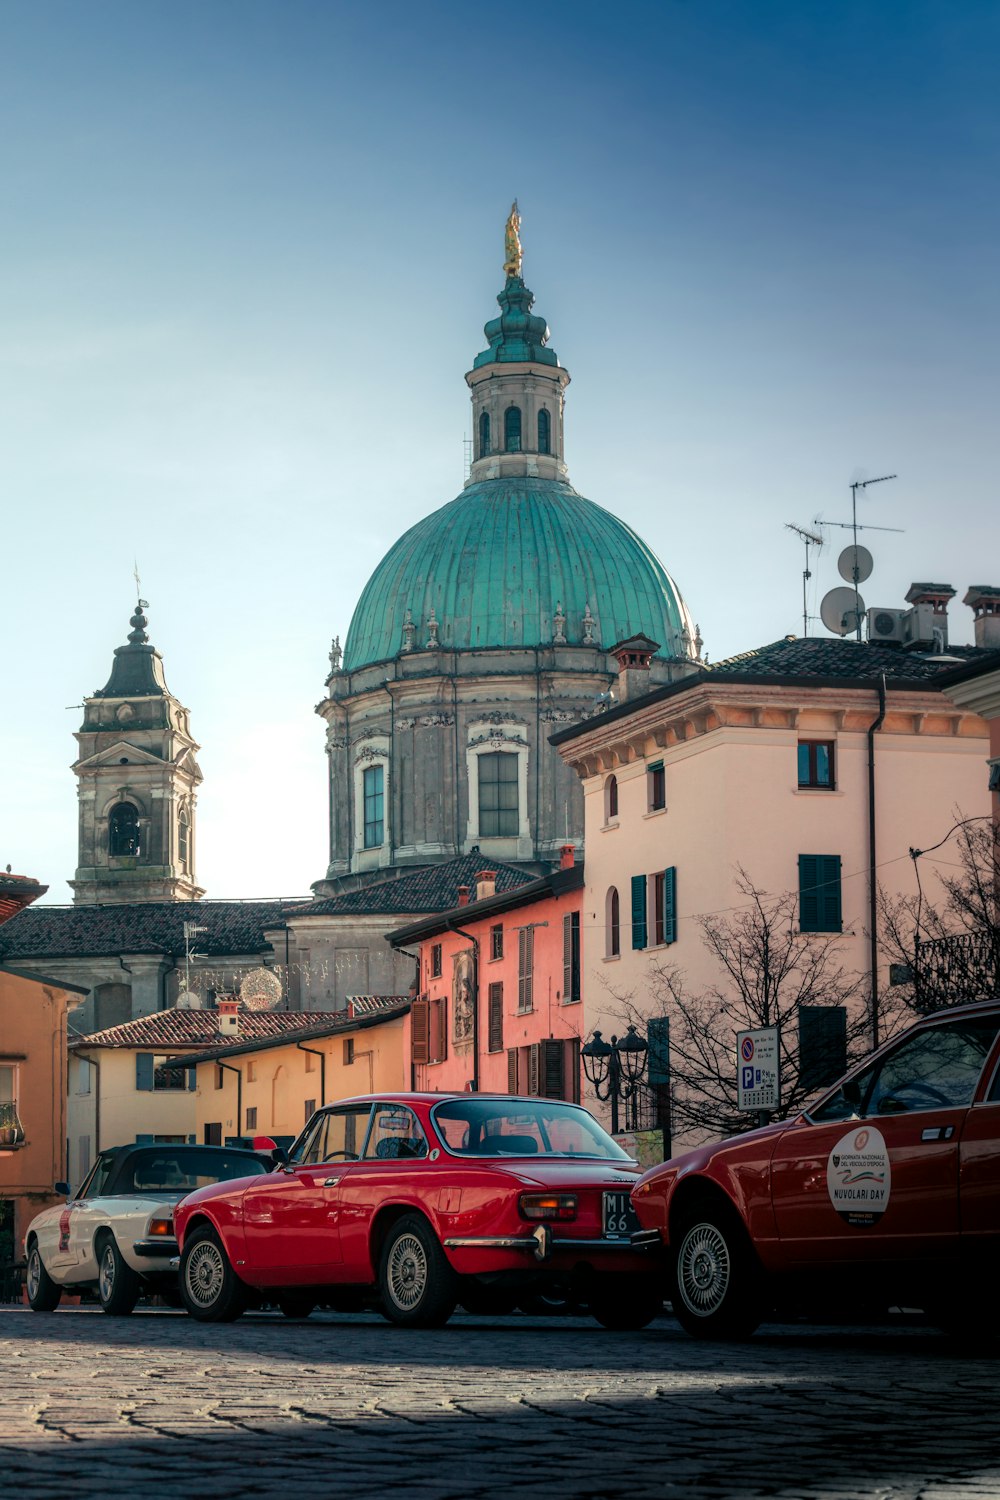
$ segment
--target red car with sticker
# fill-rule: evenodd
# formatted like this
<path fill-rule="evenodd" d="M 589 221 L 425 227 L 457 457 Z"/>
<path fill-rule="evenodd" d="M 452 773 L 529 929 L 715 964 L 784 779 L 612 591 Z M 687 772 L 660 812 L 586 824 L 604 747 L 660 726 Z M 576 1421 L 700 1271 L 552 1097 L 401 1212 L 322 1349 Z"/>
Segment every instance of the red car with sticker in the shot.
<path fill-rule="evenodd" d="M 774 1311 L 878 1311 L 894 1304 L 922 1308 L 947 1323 L 1000 1329 L 1000 1029 L 1000 1000 L 936 1012 L 883 1046 L 797 1117 L 692 1151 L 645 1172 L 632 1193 L 640 1228 L 633 1242 L 664 1253 L 675 1314 L 690 1334 L 702 1337 L 745 1337 Z"/>
<path fill-rule="evenodd" d="M 347 1309 L 376 1304 L 396 1324 L 440 1326 L 459 1303 L 468 1311 L 494 1314 L 566 1301 L 585 1305 L 604 1327 L 642 1328 L 662 1310 L 662 1285 L 645 1253 L 630 1242 L 636 1222 L 629 1198 L 640 1169 L 585 1109 L 546 1098 L 413 1093 L 346 1100 L 317 1111 L 288 1153 L 275 1151 L 274 1170 L 263 1178 L 222 1184 L 189 1194 L 173 1213 L 180 1247 L 180 1291 L 190 1314 L 203 1321 L 226 1321 L 266 1299 L 290 1316 L 306 1315 L 318 1305 Z"/>

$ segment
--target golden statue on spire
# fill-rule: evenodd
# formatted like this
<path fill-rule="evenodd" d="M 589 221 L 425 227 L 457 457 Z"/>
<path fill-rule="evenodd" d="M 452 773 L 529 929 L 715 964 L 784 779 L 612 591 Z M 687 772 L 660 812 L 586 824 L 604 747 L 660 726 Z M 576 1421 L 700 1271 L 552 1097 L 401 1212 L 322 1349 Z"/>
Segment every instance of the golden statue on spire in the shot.
<path fill-rule="evenodd" d="M 505 260 L 503 269 L 507 277 L 520 277 L 522 266 L 522 250 L 519 231 L 521 222 L 517 201 L 515 198 L 505 226 Z"/>

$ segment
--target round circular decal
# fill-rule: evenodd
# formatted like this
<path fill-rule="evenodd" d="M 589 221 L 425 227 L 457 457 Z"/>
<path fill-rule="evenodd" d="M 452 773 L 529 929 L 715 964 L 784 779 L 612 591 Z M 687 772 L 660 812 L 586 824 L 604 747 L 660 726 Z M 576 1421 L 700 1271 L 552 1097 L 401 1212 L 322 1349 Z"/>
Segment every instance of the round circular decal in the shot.
<path fill-rule="evenodd" d="M 743 1058 L 746 1062 L 750 1062 L 754 1055 L 755 1046 L 752 1037 L 745 1037 L 742 1043 L 741 1050 Z"/>
<path fill-rule="evenodd" d="M 853 1226 L 867 1226 L 878 1222 L 888 1205 L 891 1186 L 891 1169 L 886 1143 L 877 1128 L 856 1127 L 838 1141 L 831 1152 L 827 1163 L 827 1187 L 832 1206 L 847 1223 Z"/>

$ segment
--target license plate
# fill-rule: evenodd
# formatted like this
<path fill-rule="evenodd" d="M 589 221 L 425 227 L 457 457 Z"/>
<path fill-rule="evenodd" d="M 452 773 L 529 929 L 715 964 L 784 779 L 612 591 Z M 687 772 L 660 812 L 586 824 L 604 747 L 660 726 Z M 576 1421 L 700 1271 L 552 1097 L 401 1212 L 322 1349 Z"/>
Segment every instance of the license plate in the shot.
<path fill-rule="evenodd" d="M 605 1238 L 629 1240 L 632 1232 L 640 1227 L 628 1192 L 616 1192 L 606 1191 L 603 1195 L 603 1230 Z"/>

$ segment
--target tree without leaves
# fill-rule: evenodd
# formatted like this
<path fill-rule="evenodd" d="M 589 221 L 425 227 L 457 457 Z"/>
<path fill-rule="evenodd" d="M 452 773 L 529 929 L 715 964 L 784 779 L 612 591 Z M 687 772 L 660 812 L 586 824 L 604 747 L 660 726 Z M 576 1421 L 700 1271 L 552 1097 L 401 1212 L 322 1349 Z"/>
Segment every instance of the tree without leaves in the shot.
<path fill-rule="evenodd" d="M 736 1133 L 753 1122 L 737 1109 L 736 1031 L 771 1026 L 780 1028 L 781 1115 L 794 1115 L 818 1088 L 840 1076 L 842 1056 L 828 1059 L 799 1058 L 799 1014 L 803 1007 L 845 1007 L 848 1059 L 864 1054 L 870 1034 L 863 979 L 843 967 L 840 935 L 799 931 L 798 896 L 792 891 L 774 897 L 756 887 L 743 867 L 738 867 L 737 885 L 747 904 L 731 914 L 698 918 L 702 939 L 719 966 L 719 981 L 698 991 L 688 991 L 682 969 L 660 960 L 649 969 L 646 1002 L 640 1007 L 634 996 L 613 993 L 626 1019 L 642 1027 L 653 1013 L 668 1017 L 670 1025 L 671 1107 L 674 1134 L 689 1139 Z"/>

